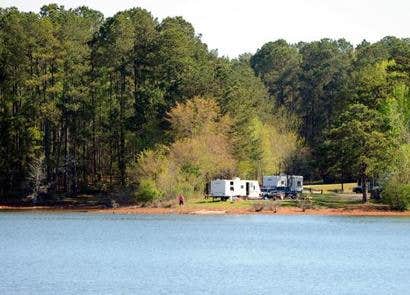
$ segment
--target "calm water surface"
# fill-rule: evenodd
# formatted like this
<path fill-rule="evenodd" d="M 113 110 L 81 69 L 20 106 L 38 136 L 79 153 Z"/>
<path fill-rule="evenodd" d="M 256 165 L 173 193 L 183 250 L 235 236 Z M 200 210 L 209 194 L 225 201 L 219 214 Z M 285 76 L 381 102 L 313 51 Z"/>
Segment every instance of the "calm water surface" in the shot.
<path fill-rule="evenodd" d="M 393 218 L 301 216 L 156 216 L 40 213 L 0 213 L 0 294 L 410 294 L 410 218 Z"/>

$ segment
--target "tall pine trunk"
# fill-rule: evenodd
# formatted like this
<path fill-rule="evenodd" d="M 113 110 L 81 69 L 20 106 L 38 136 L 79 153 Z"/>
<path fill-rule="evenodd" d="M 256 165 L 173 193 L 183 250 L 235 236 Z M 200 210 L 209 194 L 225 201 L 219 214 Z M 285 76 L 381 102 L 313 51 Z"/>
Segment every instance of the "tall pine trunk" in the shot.
<path fill-rule="evenodd" d="M 119 153 L 119 162 L 120 178 L 120 182 L 123 187 L 125 184 L 125 175 L 126 171 L 125 162 L 125 132 L 124 130 L 125 126 L 124 121 L 125 97 L 125 67 L 124 64 L 121 68 L 121 77 L 120 104 L 120 132 Z"/>
<path fill-rule="evenodd" d="M 362 190 L 362 202 L 365 203 L 366 203 L 368 199 L 367 196 L 367 178 L 366 176 L 362 176 L 361 178 Z"/>

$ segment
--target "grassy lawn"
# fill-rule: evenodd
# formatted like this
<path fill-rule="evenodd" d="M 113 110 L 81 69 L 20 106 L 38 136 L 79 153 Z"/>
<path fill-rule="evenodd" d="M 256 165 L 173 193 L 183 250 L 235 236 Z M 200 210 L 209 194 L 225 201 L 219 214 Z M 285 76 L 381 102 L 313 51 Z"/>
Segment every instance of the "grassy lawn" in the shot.
<path fill-rule="evenodd" d="M 367 204 L 362 204 L 362 194 L 325 192 L 323 194 L 317 193 L 305 194 L 305 198 L 301 198 L 297 200 L 288 199 L 282 200 L 247 200 L 239 199 L 232 202 L 228 201 L 221 201 L 216 198 L 214 202 L 211 197 L 206 199 L 202 196 L 187 196 L 184 208 L 190 211 L 208 210 L 232 211 L 236 210 L 241 211 L 260 211 L 256 209 L 261 207 L 268 211 L 275 207 L 290 208 L 330 209 L 346 209 L 350 210 L 355 209 L 373 210 L 375 209 L 386 210 L 386 205 L 370 200 Z M 93 195 L 81 195 L 74 197 L 66 197 L 58 199 L 58 206 L 70 208 L 78 208 L 87 207 L 104 208 L 113 206 L 110 197 L 105 197 Z M 178 208 L 175 200 L 168 204 L 164 203 L 164 208 Z M 306 201 L 307 195 L 311 201 Z"/>
<path fill-rule="evenodd" d="M 313 208 L 328 208 L 337 209 L 335 208 L 344 209 L 342 208 L 349 209 L 359 208 L 362 206 L 360 194 L 347 194 L 326 193 L 322 194 L 310 194 Z M 255 204 L 263 202 L 272 203 L 272 200 L 238 200 L 231 203 L 230 201 L 219 201 L 217 198 L 214 202 L 212 199 L 206 199 L 197 197 L 195 198 L 187 198 L 185 207 L 194 210 L 199 210 L 203 209 L 208 210 L 214 210 L 251 209 Z M 298 200 L 284 199 L 275 201 L 282 207 L 296 207 L 300 204 Z M 367 204 L 371 206 L 374 204 Z"/>
<path fill-rule="evenodd" d="M 306 185 L 303 187 L 306 189 L 313 188 L 313 193 L 309 195 L 312 197 L 312 204 L 314 208 L 353 208 L 361 206 L 361 195 L 356 194 L 352 194 L 352 190 L 356 183 L 344 183 L 344 192 L 349 194 L 343 194 L 335 193 L 335 191 L 341 189 L 341 184 L 328 184 Z M 269 203 L 272 200 L 238 200 L 231 203 L 230 201 L 219 201 L 219 199 L 213 201 L 212 198 L 206 199 L 200 196 L 187 198 L 185 207 L 192 210 L 202 210 L 200 209 L 210 210 L 252 209 L 255 204 L 263 202 Z M 276 201 L 282 207 L 298 207 L 298 201 L 296 200 L 286 199 L 282 201 Z M 323 190 L 323 194 L 317 193 Z"/>
<path fill-rule="evenodd" d="M 341 184 L 319 184 L 315 185 L 304 185 L 304 189 L 308 189 L 310 188 L 314 190 L 314 191 L 318 191 L 322 190 L 325 192 L 323 193 L 329 192 L 333 192 L 336 190 L 341 190 Z M 352 192 L 353 187 L 354 187 L 358 184 L 354 183 L 345 183 L 344 186 L 344 191 L 347 192 Z"/>
<path fill-rule="evenodd" d="M 342 194 L 328 191 L 338 187 L 338 183 L 331 185 L 317 185 L 311 186 L 315 190 L 324 189 L 323 194 L 317 193 L 308 194 L 311 198 L 311 204 L 312 208 L 353 209 L 362 207 L 361 198 L 361 194 L 346 193 Z M 211 197 L 206 199 L 202 196 L 199 195 L 195 196 L 187 196 L 186 199 L 185 208 L 192 211 L 207 210 L 217 210 L 228 211 L 237 209 L 238 210 L 254 210 L 255 206 L 259 206 L 261 203 L 265 203 L 267 208 L 274 202 L 271 200 L 246 200 L 240 199 L 232 202 L 228 201 L 221 201 L 216 198 L 214 202 Z M 66 205 L 75 207 L 92 206 L 111 205 L 111 201 L 109 197 L 104 197 L 93 195 L 80 195 L 82 196 L 71 197 L 66 197 L 59 200 L 59 205 Z M 287 208 L 300 206 L 303 201 L 288 199 L 283 200 L 276 200 L 275 204 L 281 207 Z M 367 206 L 373 207 L 378 205 L 371 202 Z M 353 187 L 354 183 L 350 183 L 344 187 Z"/>
<path fill-rule="evenodd" d="M 361 195 L 354 196 L 354 195 L 335 194 L 329 193 L 331 194 L 313 194 L 312 197 L 312 202 L 314 207 L 317 208 L 348 208 L 352 209 L 352 208 L 360 206 L 362 204 L 361 199 Z"/>
<path fill-rule="evenodd" d="M 262 202 L 259 200 L 237 200 L 231 203 L 230 201 L 221 201 L 218 199 L 212 200 L 212 198 L 207 199 L 201 198 L 187 198 L 185 206 L 187 208 L 195 210 L 199 210 L 203 209 L 208 210 L 228 210 L 233 208 L 244 209 L 248 209 L 252 207 L 252 205 L 258 202 Z"/>

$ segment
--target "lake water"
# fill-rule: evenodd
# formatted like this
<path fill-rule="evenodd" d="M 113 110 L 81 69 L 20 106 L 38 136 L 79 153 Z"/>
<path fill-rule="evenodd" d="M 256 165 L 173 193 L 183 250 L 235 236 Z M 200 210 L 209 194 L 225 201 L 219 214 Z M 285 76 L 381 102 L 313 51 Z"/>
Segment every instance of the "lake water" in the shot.
<path fill-rule="evenodd" d="M 410 294 L 410 218 L 333 217 L 321 216 L 191 216 L 169 215 L 159 216 L 79 214 L 69 213 L 0 213 L 0 294 Z"/>

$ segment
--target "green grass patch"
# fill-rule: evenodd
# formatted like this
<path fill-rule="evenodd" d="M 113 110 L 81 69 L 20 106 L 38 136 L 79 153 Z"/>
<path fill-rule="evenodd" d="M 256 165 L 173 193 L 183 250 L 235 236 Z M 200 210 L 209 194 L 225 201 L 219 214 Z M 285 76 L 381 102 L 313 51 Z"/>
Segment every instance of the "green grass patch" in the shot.
<path fill-rule="evenodd" d="M 236 200 L 232 202 L 228 201 L 221 201 L 216 198 L 213 202 L 212 198 L 207 199 L 201 198 L 188 198 L 185 205 L 186 208 L 201 210 L 199 209 L 218 210 L 228 210 L 233 208 L 244 209 L 250 209 L 253 204 L 257 202 L 262 202 L 259 200 Z"/>
<path fill-rule="evenodd" d="M 361 205 L 361 198 L 336 194 L 312 194 L 312 202 L 314 207 L 323 208 L 351 208 L 355 206 Z"/>
<path fill-rule="evenodd" d="M 255 204 L 263 202 L 267 204 L 272 203 L 272 200 L 236 200 L 232 202 L 228 201 L 221 201 L 217 199 L 213 202 L 212 198 L 208 199 L 197 197 L 195 198 L 187 198 L 185 207 L 189 209 L 196 210 L 206 209 L 207 210 L 226 210 L 228 211 L 234 209 L 247 209 L 251 210 Z M 330 193 L 326 193 L 322 194 L 310 194 L 313 208 L 341 208 L 352 209 L 356 207 L 360 207 L 362 204 L 360 195 L 349 195 Z M 280 207 L 298 207 L 298 200 L 286 199 L 284 200 L 276 200 Z"/>
<path fill-rule="evenodd" d="M 340 183 L 336 184 L 322 184 L 308 185 L 304 185 L 304 189 L 311 189 L 315 191 L 319 191 L 323 190 L 323 192 L 334 192 L 340 190 L 342 188 Z M 344 192 L 352 192 L 354 187 L 358 185 L 355 183 L 346 183 L 342 186 L 344 186 Z"/>

